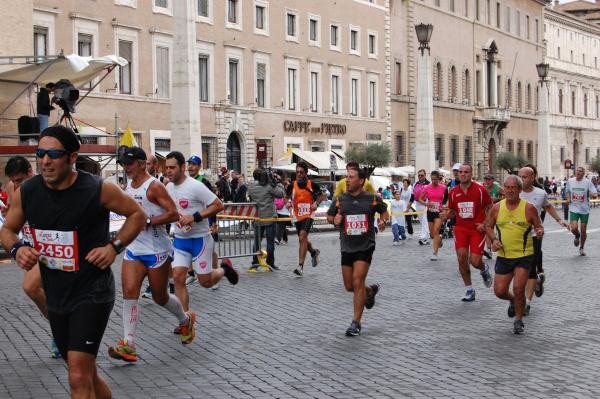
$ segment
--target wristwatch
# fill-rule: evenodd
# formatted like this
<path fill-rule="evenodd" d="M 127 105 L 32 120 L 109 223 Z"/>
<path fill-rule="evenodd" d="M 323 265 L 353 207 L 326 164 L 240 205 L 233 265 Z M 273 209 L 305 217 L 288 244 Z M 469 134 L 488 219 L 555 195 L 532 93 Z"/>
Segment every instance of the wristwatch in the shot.
<path fill-rule="evenodd" d="M 150 217 L 149 216 L 146 220 L 146 227 L 150 227 L 152 224 L 152 222 Z"/>
<path fill-rule="evenodd" d="M 115 240 L 110 242 L 111 245 L 117 254 L 119 254 L 123 251 L 124 247 L 123 242 L 122 244 L 121 240 Z"/>
<path fill-rule="evenodd" d="M 194 222 L 198 223 L 199 222 L 203 220 L 203 218 L 201 214 L 199 213 L 201 212 L 195 212 L 193 215 Z"/>

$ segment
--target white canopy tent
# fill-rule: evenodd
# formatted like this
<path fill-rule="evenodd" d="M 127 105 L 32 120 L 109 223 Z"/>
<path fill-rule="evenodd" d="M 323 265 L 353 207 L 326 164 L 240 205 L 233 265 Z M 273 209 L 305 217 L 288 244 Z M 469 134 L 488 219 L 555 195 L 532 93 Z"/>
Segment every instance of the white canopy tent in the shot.
<path fill-rule="evenodd" d="M 345 175 L 346 162 L 338 156 L 336 153 L 329 151 L 316 152 L 300 150 L 301 149 L 292 149 L 294 155 L 308 163 L 309 165 L 314 167 L 318 171 L 318 175 L 323 176 L 327 176 L 332 170 L 337 175 Z M 334 159 L 334 164 L 335 168 L 332 168 L 332 159 Z"/>
<path fill-rule="evenodd" d="M 282 171 L 294 173 L 296 172 L 296 163 L 290 163 L 292 164 L 276 166 L 272 166 L 271 169 L 279 171 Z M 318 174 L 317 172 L 309 168 L 308 175 L 313 176 L 317 176 Z"/>

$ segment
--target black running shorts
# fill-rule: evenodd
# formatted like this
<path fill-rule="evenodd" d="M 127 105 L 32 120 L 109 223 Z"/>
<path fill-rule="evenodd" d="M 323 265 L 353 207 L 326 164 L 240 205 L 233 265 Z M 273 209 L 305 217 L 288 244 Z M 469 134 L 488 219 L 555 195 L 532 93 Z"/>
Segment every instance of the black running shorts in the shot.
<path fill-rule="evenodd" d="M 504 275 L 515 272 L 513 271 L 518 267 L 526 269 L 529 273 L 530 268 L 534 268 L 534 261 L 535 255 L 528 256 L 517 258 L 509 258 L 497 257 L 495 265 L 495 273 L 500 275 Z"/>
<path fill-rule="evenodd" d="M 66 361 L 68 351 L 78 351 L 92 354 L 96 356 L 114 304 L 114 301 L 109 303 L 91 304 L 83 304 L 76 307 L 72 312 L 65 314 L 60 314 L 49 311 L 49 320 L 53 336 L 62 357 Z"/>
<path fill-rule="evenodd" d="M 537 279 L 537 273 L 543 273 L 542 258 L 542 240 L 532 236 L 533 240 L 534 255 L 534 259 L 531 269 L 530 267 L 529 279 Z"/>
<path fill-rule="evenodd" d="M 440 216 L 439 212 L 435 212 L 427 211 L 426 215 L 427 217 L 427 221 L 431 223 L 433 223 L 435 220 L 440 218 Z"/>
<path fill-rule="evenodd" d="M 372 257 L 375 249 L 375 246 L 367 250 L 356 252 L 341 252 L 341 265 L 344 266 L 352 267 L 355 261 L 365 261 L 370 265 L 372 261 Z"/>
<path fill-rule="evenodd" d="M 308 218 L 301 221 L 296 221 L 295 226 L 296 224 L 296 230 L 299 234 L 300 231 L 306 231 L 308 234 L 311 231 L 313 223 L 313 219 L 312 218 Z"/>

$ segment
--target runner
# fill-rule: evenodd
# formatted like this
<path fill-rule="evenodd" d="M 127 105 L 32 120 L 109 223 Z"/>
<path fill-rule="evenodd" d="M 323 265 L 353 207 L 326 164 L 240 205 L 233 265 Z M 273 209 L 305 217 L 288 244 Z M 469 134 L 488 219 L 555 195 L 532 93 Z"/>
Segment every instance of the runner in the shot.
<path fill-rule="evenodd" d="M 525 305 L 525 290 L 530 268 L 534 267 L 534 249 L 530 234 L 531 230 L 535 228 L 535 236 L 541 239 L 544 233 L 542 223 L 535 206 L 520 198 L 519 195 L 524 184 L 519 176 L 509 175 L 504 181 L 505 199 L 494 205 L 488 216 L 486 223 L 487 236 L 492 240 L 492 250 L 498 252 L 495 267 L 496 278 L 494 285 L 494 291 L 497 297 L 501 299 L 509 300 L 508 317 L 515 317 L 513 328 L 514 334 L 521 334 L 524 330 L 523 318 Z M 513 287 L 513 293 L 508 292 L 512 281 Z M 494 231 L 495 226 L 498 232 L 497 237 Z"/>
<path fill-rule="evenodd" d="M 346 331 L 346 336 L 356 336 L 360 334 L 363 308 L 371 309 L 375 303 L 375 297 L 379 290 L 379 284 L 365 285 L 367 275 L 375 248 L 375 240 L 376 236 L 374 220 L 375 212 L 380 214 L 378 229 L 382 232 L 389 217 L 386 204 L 374 194 L 366 192 L 363 187 L 366 175 L 363 169 L 347 169 L 347 191 L 343 193 L 333 201 L 327 213 L 327 221 L 337 226 L 342 226 L 340 233 L 341 261 L 343 282 L 346 290 L 353 293 L 354 315 L 350 326 Z"/>
<path fill-rule="evenodd" d="M 335 190 L 333 197 L 334 199 L 346 191 L 346 178 L 342 178 L 337 182 Z M 374 187 L 370 181 L 366 179 L 363 186 L 364 190 L 368 192 L 375 193 L 376 191 Z M 361 168 L 357 162 L 351 161 L 346 164 L 346 170 L 353 169 L 351 168 L 357 169 Z"/>
<path fill-rule="evenodd" d="M 532 204 L 536 209 L 541 220 L 541 213 L 543 209 L 554 218 L 557 223 L 568 229 L 568 224 L 562 220 L 555 209 L 548 200 L 548 195 L 546 191 L 533 185 L 535 178 L 535 171 L 529 167 L 524 167 L 519 170 L 518 174 L 522 181 L 523 187 L 520 193 L 520 198 Z M 542 259 L 542 239 L 537 237 L 532 229 L 532 237 L 534 252 L 534 260 L 529 272 L 529 276 L 526 289 L 526 304 L 524 314 L 528 316 L 530 309 L 531 301 L 533 297 L 534 293 L 539 297 L 543 295 L 545 278 Z"/>
<path fill-rule="evenodd" d="M 428 229 L 433 240 L 433 253 L 430 258 L 431 261 L 438 261 L 438 250 L 443 244 L 440 234 L 440 229 L 442 225 L 442 221 L 440 216 L 440 212 L 446 190 L 446 186 L 440 182 L 441 178 L 439 171 L 431 171 L 431 182 L 429 185 L 425 186 L 418 200 L 419 203 L 426 206 L 427 212 Z"/>
<path fill-rule="evenodd" d="M 456 216 L 456 222 L 454 230 L 455 244 L 460 273 L 467 291 L 461 300 L 468 302 L 475 300 L 475 291 L 472 285 L 469 263 L 475 268 L 479 270 L 486 287 L 490 287 L 493 280 L 488 267 L 482 260 L 482 252 L 485 239 L 485 227 L 484 223 L 486 212 L 491 205 L 491 199 L 484 187 L 472 180 L 472 167 L 468 164 L 462 164 L 459 170 L 459 176 L 460 184 L 451 190 L 447 207 L 441 214 L 442 220 Z"/>
<path fill-rule="evenodd" d="M 174 229 L 175 237 L 173 244 L 174 250 L 174 258 L 172 264 L 176 293 L 182 304 L 185 311 L 189 312 L 189 296 L 186 284 L 187 271 L 191 263 L 194 268 L 199 284 L 205 288 L 209 288 L 216 284 L 224 275 L 232 285 L 238 284 L 238 276 L 229 259 L 223 258 L 220 268 L 213 270 L 211 266 L 214 242 L 209 229 L 208 218 L 214 216 L 223 209 L 223 203 L 202 183 L 185 175 L 185 159 L 182 153 L 178 151 L 173 151 L 166 156 L 166 171 L 170 182 L 167 186 L 167 191 L 175 202 L 180 218 Z"/>
<path fill-rule="evenodd" d="M 424 212 L 418 214 L 419 223 L 421 226 L 420 240 L 418 241 L 419 245 L 425 245 L 429 244 L 428 237 L 429 239 L 430 234 L 426 212 L 426 206 L 418 202 L 418 198 L 419 199 L 424 189 L 430 182 L 426 178 L 426 173 L 424 169 L 422 169 L 417 172 L 418 181 L 416 181 L 413 187 L 413 194 L 416 201 L 415 201 L 414 205 L 417 212 Z"/>
<path fill-rule="evenodd" d="M 293 183 L 289 185 L 287 196 L 293 208 L 296 226 L 299 242 L 299 266 L 293 272 L 298 276 L 303 276 L 303 271 L 304 263 L 307 252 L 310 252 L 313 267 L 318 266 L 320 250 L 314 248 L 308 238 L 313 222 L 313 215 L 320 203 L 325 199 L 323 194 L 317 184 L 308 179 L 308 165 L 304 162 L 299 162 L 296 166 L 296 179 Z"/>
<path fill-rule="evenodd" d="M 123 167 L 129 179 L 125 192 L 143 208 L 146 214 L 145 228 L 127 248 L 123 259 L 121 271 L 123 296 L 122 312 L 124 335 L 114 347 L 109 347 L 108 352 L 110 357 L 128 362 L 136 362 L 138 358 L 135 336 L 137 324 L 140 318 L 141 309 L 138 305 L 138 299 L 143 280 L 147 275 L 154 301 L 174 315 L 180 323 L 182 345 L 192 343 L 195 336 L 195 320 L 196 316 L 194 312 L 185 313 L 179 300 L 176 296 L 167 292 L 167 286 L 170 270 L 172 246 L 164 224 L 178 221 L 179 217 L 175 204 L 160 181 L 149 174 L 146 169 L 146 153 L 140 147 L 133 147 L 126 150 L 120 157 L 118 161 Z"/>
<path fill-rule="evenodd" d="M 596 198 L 598 193 L 595 187 L 590 180 L 584 177 L 586 170 L 582 167 L 577 167 L 575 177 L 570 178 L 567 183 L 566 189 L 567 193 L 566 196 L 569 203 L 570 211 L 570 225 L 571 231 L 575 237 L 574 240 L 574 246 L 579 247 L 579 255 L 585 256 L 584 246 L 587 238 L 587 226 L 589 219 L 590 208 L 589 201 L 590 198 Z"/>
<path fill-rule="evenodd" d="M 115 299 L 114 278 L 110 267 L 118 253 L 135 238 L 143 227 L 145 216 L 143 210 L 117 186 L 85 172 L 74 169 L 80 146 L 78 139 L 71 129 L 57 125 L 46 129 L 41 134 L 36 154 L 41 174 L 29 179 L 14 193 L 8 215 L 0 233 L 0 240 L 22 269 L 31 270 L 39 261 L 44 290 L 46 294 L 49 319 L 53 335 L 63 358 L 67 363 L 72 397 L 85 397 L 110 398 L 112 394 L 104 379 L 97 372 L 96 357 Z M 109 239 L 109 210 L 127 217 L 112 243 Z M 19 239 L 17 235 L 26 220 L 29 224 L 34 246 Z"/>

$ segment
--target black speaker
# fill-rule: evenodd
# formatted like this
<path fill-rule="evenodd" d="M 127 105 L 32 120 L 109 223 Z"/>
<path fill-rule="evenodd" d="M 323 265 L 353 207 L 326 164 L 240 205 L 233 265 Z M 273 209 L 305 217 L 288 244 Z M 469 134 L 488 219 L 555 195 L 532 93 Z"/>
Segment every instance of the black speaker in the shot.
<path fill-rule="evenodd" d="M 24 115 L 18 118 L 18 131 L 21 141 L 25 141 L 29 139 L 39 139 L 39 135 L 40 131 L 39 121 L 36 117 L 32 117 Z"/>

